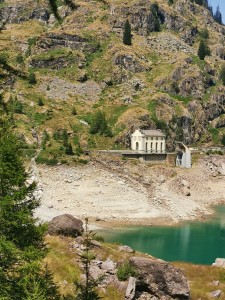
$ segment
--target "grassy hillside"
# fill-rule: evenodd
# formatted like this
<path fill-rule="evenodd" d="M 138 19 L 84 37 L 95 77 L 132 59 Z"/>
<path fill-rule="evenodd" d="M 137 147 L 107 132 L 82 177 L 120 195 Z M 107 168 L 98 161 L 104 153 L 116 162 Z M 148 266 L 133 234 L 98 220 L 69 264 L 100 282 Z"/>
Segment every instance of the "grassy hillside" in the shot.
<path fill-rule="evenodd" d="M 141 2 L 137 1 L 77 1 L 78 8 L 72 11 L 67 7 L 58 7 L 63 20 L 62 24 L 58 23 L 51 14 L 46 2 L 35 3 L 27 1 L 26 16 L 23 10 L 24 2 L 11 2 L 7 0 L 2 3 L 0 14 L 9 16 L 5 28 L 1 31 L 0 52 L 0 68 L 1 74 L 0 83 L 5 99 L 9 104 L 16 120 L 17 130 L 29 147 L 42 149 L 38 161 L 55 160 L 60 158 L 64 161 L 71 160 L 65 152 L 69 143 L 72 147 L 75 161 L 79 160 L 83 150 L 94 148 L 101 149 L 111 149 L 129 147 L 129 135 L 136 127 L 163 129 L 167 135 L 167 149 L 172 152 L 176 140 L 181 140 L 189 145 L 221 145 L 221 140 L 225 132 L 223 118 L 224 89 L 220 76 L 220 69 L 224 62 L 225 52 L 223 37 L 225 28 L 214 21 L 208 9 L 193 2 L 182 0 L 177 0 L 170 4 L 167 0 Z M 96 115 L 99 110 L 103 112 L 113 135 L 99 132 L 95 134 L 90 133 Z M 123 27 L 126 20 L 130 21 L 132 33 L 132 46 L 122 44 Z M 207 45 L 211 53 L 202 60 L 198 56 L 198 47 L 202 39 Z M 67 143 L 61 137 L 63 130 L 68 133 Z M 11 3 L 14 7 L 13 14 L 9 7 Z M 35 76 L 35 80 L 31 81 L 31 76 Z"/>

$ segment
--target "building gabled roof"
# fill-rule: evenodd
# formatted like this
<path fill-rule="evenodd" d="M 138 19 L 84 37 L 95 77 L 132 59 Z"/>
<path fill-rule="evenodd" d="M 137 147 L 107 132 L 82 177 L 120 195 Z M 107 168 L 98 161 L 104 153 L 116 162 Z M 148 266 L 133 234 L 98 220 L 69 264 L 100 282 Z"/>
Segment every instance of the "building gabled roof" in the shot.
<path fill-rule="evenodd" d="M 144 136 L 157 137 L 165 137 L 165 134 L 160 130 L 142 130 L 140 131 L 146 135 Z"/>

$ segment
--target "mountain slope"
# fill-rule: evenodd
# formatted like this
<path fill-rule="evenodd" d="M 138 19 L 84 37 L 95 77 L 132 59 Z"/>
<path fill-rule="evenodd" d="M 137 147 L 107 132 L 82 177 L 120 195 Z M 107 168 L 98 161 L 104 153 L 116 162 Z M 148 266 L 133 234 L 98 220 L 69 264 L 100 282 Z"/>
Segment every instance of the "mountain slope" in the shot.
<path fill-rule="evenodd" d="M 7 17 L 5 29 L 1 31 L 1 39 L 0 43 L 1 57 L 7 54 L 7 63 L 1 63 L 1 87 L 4 91 L 5 98 L 11 105 L 20 132 L 26 142 L 30 144 L 38 143 L 44 149 L 43 156 L 50 158 L 64 156 L 65 146 L 62 135 L 64 128 L 68 134 L 67 140 L 72 143 L 73 151 L 79 153 L 80 144 L 83 149 L 96 147 L 101 148 L 129 147 L 129 134 L 137 127 L 163 129 L 167 135 L 167 149 L 172 152 L 176 140 L 181 140 L 189 145 L 219 145 L 224 132 L 225 121 L 224 114 L 225 89 L 220 78 L 220 69 L 224 62 L 225 54 L 224 39 L 225 27 L 216 23 L 207 8 L 187 0 L 177 0 L 170 6 L 166 0 L 152 1 L 76 1 L 78 7 L 74 12 L 63 6 L 58 9 L 64 18 L 62 25 L 58 24 L 49 10 L 46 2 L 16 1 L 1 1 L 0 15 L 2 20 Z M 89 134 L 90 126 L 98 109 L 105 113 L 108 124 L 112 130 L 113 136 L 105 134 Z M 128 19 L 131 25 L 132 35 L 132 46 L 123 45 L 122 39 L 124 22 Z M 212 54 L 201 61 L 198 56 L 198 47 L 202 38 Z M 30 72 L 35 72 L 37 84 L 29 83 Z M 19 105 L 22 110 L 15 109 Z"/>

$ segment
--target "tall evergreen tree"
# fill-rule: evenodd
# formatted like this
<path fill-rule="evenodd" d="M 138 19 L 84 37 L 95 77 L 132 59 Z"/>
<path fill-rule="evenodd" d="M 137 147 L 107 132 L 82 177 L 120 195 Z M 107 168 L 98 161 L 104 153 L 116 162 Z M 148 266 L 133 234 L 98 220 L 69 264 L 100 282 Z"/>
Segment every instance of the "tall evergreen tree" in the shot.
<path fill-rule="evenodd" d="M 203 39 L 202 41 L 201 39 L 198 50 L 198 55 L 201 60 L 205 60 L 204 59 L 206 55 L 206 45 Z"/>
<path fill-rule="evenodd" d="M 123 43 L 126 45 L 132 45 L 132 38 L 131 27 L 129 21 L 130 20 L 126 20 L 125 24 L 124 25 L 123 39 Z"/>
<path fill-rule="evenodd" d="M 223 64 L 220 71 L 220 78 L 222 81 L 223 85 L 225 85 L 225 64 Z"/>
<path fill-rule="evenodd" d="M 215 21 L 220 24 L 222 24 L 222 14 L 221 14 L 219 6 L 218 5 L 216 11 L 213 16 Z"/>
<path fill-rule="evenodd" d="M 45 245 L 43 239 L 43 235 L 45 231 L 45 227 L 41 224 L 37 225 L 37 221 L 33 216 L 34 209 L 38 207 L 39 203 L 33 196 L 35 184 L 28 184 L 27 179 L 27 174 L 25 170 L 20 152 L 20 143 L 14 133 L 12 132 L 11 121 L 7 115 L 7 111 L 1 101 L 0 106 L 0 287 L 1 299 L 10 300 L 26 299 L 53 300 L 59 299 L 59 295 L 51 275 L 47 269 L 42 268 L 42 260 L 45 255 L 46 251 Z"/>

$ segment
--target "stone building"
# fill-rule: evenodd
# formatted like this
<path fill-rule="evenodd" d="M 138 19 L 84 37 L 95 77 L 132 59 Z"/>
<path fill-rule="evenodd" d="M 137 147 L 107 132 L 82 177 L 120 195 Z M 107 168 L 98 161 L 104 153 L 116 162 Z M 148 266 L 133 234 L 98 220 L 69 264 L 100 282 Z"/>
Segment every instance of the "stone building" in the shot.
<path fill-rule="evenodd" d="M 137 151 L 149 153 L 165 153 L 166 151 L 166 145 L 165 134 L 160 130 L 145 130 L 137 129 L 131 136 L 131 149 Z"/>

